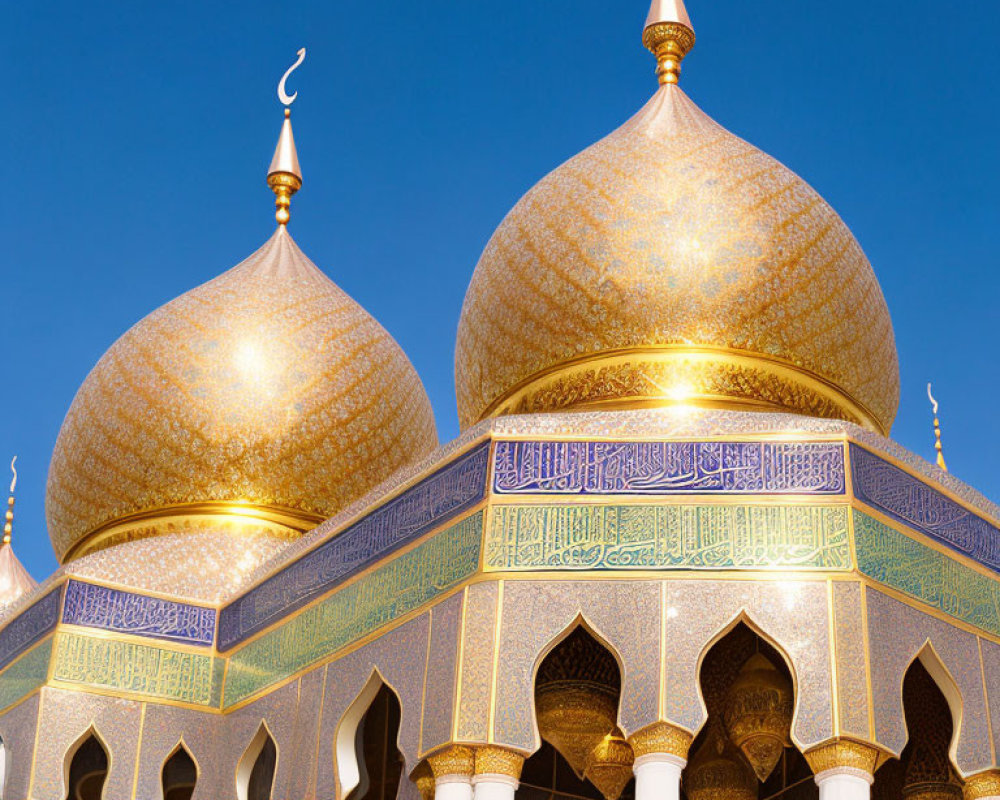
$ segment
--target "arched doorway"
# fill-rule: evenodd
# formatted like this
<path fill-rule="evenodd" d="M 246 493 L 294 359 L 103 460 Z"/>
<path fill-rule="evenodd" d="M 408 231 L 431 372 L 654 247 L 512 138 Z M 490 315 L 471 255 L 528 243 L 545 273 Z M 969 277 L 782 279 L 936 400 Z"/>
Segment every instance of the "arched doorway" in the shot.
<path fill-rule="evenodd" d="M 348 795 L 349 800 L 395 800 L 404 768 L 404 759 L 397 745 L 401 711 L 399 700 L 391 689 L 383 683 L 360 719 L 354 738 L 354 753 L 357 760 L 358 774 L 358 783 Z"/>
<path fill-rule="evenodd" d="M 91 732 L 79 744 L 73 752 L 68 768 L 68 789 L 67 800 L 101 800 L 107 776 L 109 764 L 108 754 L 100 740 Z"/>
<path fill-rule="evenodd" d="M 524 764 L 517 794 L 518 800 L 630 800 L 635 796 L 632 775 L 632 752 L 616 723 L 621 687 L 621 672 L 614 654 L 581 624 L 574 628 L 540 663 L 535 680 L 535 704 L 537 721 L 543 744 Z"/>
<path fill-rule="evenodd" d="M 811 770 L 803 755 L 791 744 L 790 731 L 794 706 L 793 680 L 785 660 L 779 651 L 744 622 L 740 622 L 714 645 L 704 657 L 700 674 L 700 683 L 708 715 L 708 720 L 691 745 L 688 765 L 682 775 L 682 789 L 687 800 L 707 800 L 725 789 L 726 796 L 743 800 L 815 800 L 819 795 Z"/>
<path fill-rule="evenodd" d="M 903 681 L 903 706 L 909 741 L 898 759 L 890 760 L 877 771 L 872 791 L 872 800 L 941 800 L 962 798 L 962 782 L 950 758 L 950 749 L 954 734 L 954 718 L 952 709 L 940 686 L 922 661 L 918 658 L 909 668 Z"/>
<path fill-rule="evenodd" d="M 274 781 L 277 761 L 277 748 L 266 726 L 262 723 L 253 739 L 244 752 L 237 770 L 237 796 L 239 800 L 270 800 Z"/>
<path fill-rule="evenodd" d="M 162 784 L 163 800 L 191 800 L 197 781 L 197 766 L 189 752 L 183 744 L 179 744 L 177 748 L 164 764 L 161 777 Z"/>

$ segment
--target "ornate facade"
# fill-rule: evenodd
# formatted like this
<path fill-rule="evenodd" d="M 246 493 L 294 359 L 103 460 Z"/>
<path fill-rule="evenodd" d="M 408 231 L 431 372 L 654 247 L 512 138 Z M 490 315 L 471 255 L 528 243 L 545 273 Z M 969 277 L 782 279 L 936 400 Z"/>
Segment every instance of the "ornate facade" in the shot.
<path fill-rule="evenodd" d="M 886 437 L 899 401 L 898 367 L 889 314 L 871 266 L 843 222 L 802 179 L 706 117 L 678 87 L 682 59 L 694 45 L 694 30 L 680 0 L 655 0 L 643 39 L 657 59 L 661 87 L 638 117 L 540 182 L 503 221 L 474 273 L 459 327 L 455 372 L 463 434 L 439 447 L 424 387 L 397 343 L 302 254 L 287 231 L 291 200 L 302 182 L 288 111 L 268 179 L 277 199 L 278 231 L 253 257 L 143 319 L 103 356 L 72 403 L 53 455 L 48 494 L 49 533 L 63 566 L 39 586 L 19 585 L 0 618 L 0 798 L 39 800 L 334 800 L 707 800 L 1000 798 L 1000 507 Z"/>

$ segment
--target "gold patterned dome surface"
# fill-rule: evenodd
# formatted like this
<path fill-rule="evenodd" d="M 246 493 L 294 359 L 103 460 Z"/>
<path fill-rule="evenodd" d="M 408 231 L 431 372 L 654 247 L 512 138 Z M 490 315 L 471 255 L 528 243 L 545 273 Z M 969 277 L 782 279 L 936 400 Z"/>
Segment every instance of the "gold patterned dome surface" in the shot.
<path fill-rule="evenodd" d="M 460 422 L 464 428 L 488 416 L 585 408 L 653 406 L 675 403 L 781 411 L 853 421 L 885 434 L 898 407 L 899 374 L 892 324 L 879 284 L 859 244 L 832 208 L 796 174 L 707 117 L 676 84 L 665 83 L 644 108 L 622 127 L 548 175 L 513 208 L 490 240 L 473 275 L 463 306 L 456 346 L 456 380 Z M 661 81 L 676 80 L 679 68 L 673 74 L 661 74 Z"/>
<path fill-rule="evenodd" d="M 279 537 L 289 538 L 332 515 L 401 468 L 427 455 L 438 443 L 427 393 L 401 348 L 375 320 L 319 270 L 299 249 L 282 225 L 263 247 L 233 269 L 168 303 L 136 324 L 105 353 L 78 391 L 59 433 L 49 472 L 46 507 L 51 539 L 61 561 L 121 541 L 184 530 L 219 516 L 269 528 Z"/>

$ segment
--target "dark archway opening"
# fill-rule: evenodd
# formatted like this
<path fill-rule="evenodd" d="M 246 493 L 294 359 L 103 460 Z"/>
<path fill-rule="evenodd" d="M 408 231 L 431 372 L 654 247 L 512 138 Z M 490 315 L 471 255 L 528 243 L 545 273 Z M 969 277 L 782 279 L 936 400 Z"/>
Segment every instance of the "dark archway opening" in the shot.
<path fill-rule="evenodd" d="M 67 800 L 101 800 L 109 765 L 108 755 L 100 741 L 93 735 L 89 735 L 75 752 L 70 763 Z"/>
<path fill-rule="evenodd" d="M 190 800 L 193 794 L 197 780 L 197 767 L 192 757 L 182 744 L 165 763 L 162 772 L 162 788 L 164 800 Z"/>
<path fill-rule="evenodd" d="M 903 681 L 903 705 L 909 739 L 899 759 L 892 759 L 878 770 L 872 792 L 872 800 L 924 800 L 950 798 L 962 800 L 962 782 L 951 762 L 949 752 L 954 732 L 952 713 L 945 696 L 923 664 L 918 659 L 909 668 Z"/>
<path fill-rule="evenodd" d="M 404 766 L 404 759 L 397 745 L 401 712 L 400 704 L 394 692 L 383 684 L 360 721 L 355 737 L 355 750 L 358 761 L 359 784 L 348 796 L 348 800 L 395 800 Z"/>

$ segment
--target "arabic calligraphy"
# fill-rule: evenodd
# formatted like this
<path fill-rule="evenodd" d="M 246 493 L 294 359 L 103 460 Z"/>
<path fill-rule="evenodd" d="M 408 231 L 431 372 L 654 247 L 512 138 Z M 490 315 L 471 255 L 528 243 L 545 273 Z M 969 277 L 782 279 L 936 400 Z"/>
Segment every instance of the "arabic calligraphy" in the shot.
<path fill-rule="evenodd" d="M 742 493 L 784 493 L 843 494 L 845 485 L 843 446 L 838 443 L 808 442 L 780 443 L 716 442 L 524 442 L 502 441 L 496 443 L 494 490 L 499 493 L 586 494 Z"/>

